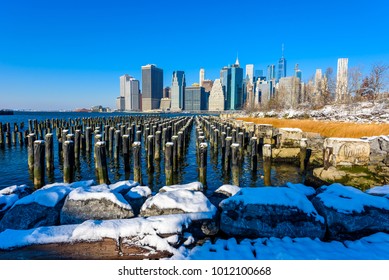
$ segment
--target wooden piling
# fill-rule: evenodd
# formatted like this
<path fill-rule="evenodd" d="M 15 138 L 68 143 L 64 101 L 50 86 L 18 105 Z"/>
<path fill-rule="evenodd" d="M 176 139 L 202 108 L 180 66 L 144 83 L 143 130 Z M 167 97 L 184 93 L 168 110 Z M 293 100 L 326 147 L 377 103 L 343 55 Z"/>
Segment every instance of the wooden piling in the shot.
<path fill-rule="evenodd" d="M 46 164 L 46 168 L 48 172 L 52 172 L 50 171 L 54 170 L 54 155 L 53 148 L 54 150 L 53 141 L 53 135 L 52 133 L 48 133 L 45 137 L 45 148 Z"/>
<path fill-rule="evenodd" d="M 271 158 L 272 154 L 271 145 L 269 144 L 264 144 L 263 147 L 262 154 L 263 152 L 263 160 L 264 178 L 264 185 L 267 186 L 271 186 Z"/>
<path fill-rule="evenodd" d="M 75 160 L 78 161 L 80 157 L 81 138 L 81 130 L 76 130 L 75 133 L 74 142 L 74 146 Z"/>
<path fill-rule="evenodd" d="M 132 145 L 133 154 L 134 172 L 134 181 L 139 182 L 137 183 L 142 184 L 141 164 L 141 142 L 139 141 L 135 141 Z M 137 135 L 139 131 L 137 131 Z"/>
<path fill-rule="evenodd" d="M 308 139 L 306 138 L 302 138 L 300 141 L 300 169 L 302 172 L 306 171 L 306 167 L 307 149 L 307 143 Z"/>
<path fill-rule="evenodd" d="M 224 165 L 224 169 L 227 170 L 228 170 L 230 166 L 231 156 L 231 151 L 232 137 L 226 137 L 225 142 L 225 148 Z"/>
<path fill-rule="evenodd" d="M 175 145 L 171 142 L 167 142 L 165 145 L 165 169 L 166 185 L 168 186 L 173 184 L 173 145 Z"/>
<path fill-rule="evenodd" d="M 85 134 L 85 146 L 86 152 L 90 152 L 91 151 L 92 143 L 92 128 L 90 127 L 86 127 Z"/>
<path fill-rule="evenodd" d="M 95 156 L 96 164 L 95 162 L 96 169 L 96 173 L 98 176 L 97 180 L 98 184 L 110 184 L 108 176 L 107 164 L 106 153 L 106 145 L 104 141 L 100 141 L 95 144 Z"/>
<path fill-rule="evenodd" d="M 204 142 L 202 144 L 201 142 L 198 149 L 199 157 L 199 180 L 205 187 L 207 184 L 207 154 L 208 144 Z"/>
<path fill-rule="evenodd" d="M 148 135 L 147 138 L 147 164 L 149 171 L 152 171 L 154 167 L 153 163 L 154 159 L 154 143 L 155 143 L 154 139 L 154 135 Z"/>
<path fill-rule="evenodd" d="M 35 135 L 34 133 L 30 133 L 28 137 L 28 164 L 29 170 L 33 170 L 34 168 L 34 149 Z"/>
<path fill-rule="evenodd" d="M 119 159 L 120 147 L 122 143 L 121 142 L 121 132 L 120 130 L 116 130 L 114 133 L 114 157 L 115 161 L 118 161 Z"/>
<path fill-rule="evenodd" d="M 45 171 L 44 173 L 45 152 L 45 141 L 41 140 L 37 140 L 35 141 L 34 142 L 34 167 L 33 165 L 34 171 L 33 170 L 34 178 L 34 186 L 37 190 L 38 189 L 45 185 L 44 184 L 44 177 Z"/>
<path fill-rule="evenodd" d="M 75 161 L 74 146 L 74 142 L 70 140 L 68 140 L 63 143 L 63 177 L 64 183 L 72 183 L 74 180 L 74 169 Z"/>
<path fill-rule="evenodd" d="M 123 160 L 125 173 L 129 173 L 130 171 L 130 167 L 129 156 L 130 152 L 129 139 L 129 135 L 126 135 L 126 134 L 122 136 L 122 146 Z"/>
<path fill-rule="evenodd" d="M 160 160 L 161 156 L 160 157 L 161 143 L 161 131 L 156 131 L 155 136 L 155 143 L 154 156 L 155 160 Z"/>
<path fill-rule="evenodd" d="M 252 137 L 250 140 L 250 149 L 251 147 L 250 156 L 250 166 L 252 171 L 256 171 L 257 169 L 257 164 L 258 160 L 257 155 L 257 137 Z"/>

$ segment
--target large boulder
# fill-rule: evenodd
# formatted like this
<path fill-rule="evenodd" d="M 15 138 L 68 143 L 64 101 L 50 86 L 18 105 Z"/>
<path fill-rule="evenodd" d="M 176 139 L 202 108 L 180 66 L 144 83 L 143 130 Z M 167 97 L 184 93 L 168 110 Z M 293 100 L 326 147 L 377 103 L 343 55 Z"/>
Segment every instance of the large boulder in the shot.
<path fill-rule="evenodd" d="M 0 223 L 0 231 L 7 229 L 28 229 L 43 226 L 59 225 L 59 220 L 60 212 L 66 197 L 72 189 L 68 184 L 54 184 L 40 189 L 25 197 L 16 201 L 12 207 L 4 216 Z"/>
<path fill-rule="evenodd" d="M 226 184 L 220 187 L 213 192 L 209 199 L 214 206 L 219 207 L 220 202 L 236 194 L 240 189 L 238 186 Z"/>
<path fill-rule="evenodd" d="M 220 206 L 222 210 L 220 226 L 221 230 L 230 236 L 239 237 L 255 238 L 262 237 L 276 237 L 281 238 L 286 236 L 295 237 L 323 238 L 325 233 L 324 219 L 317 213 L 312 204 L 305 195 L 300 192 L 290 188 L 280 187 L 264 187 L 262 188 L 243 188 L 235 195 L 221 202 Z"/>
<path fill-rule="evenodd" d="M 70 192 L 62 208 L 60 218 L 61 224 L 74 224 L 81 223 L 87 220 L 98 220 L 121 219 L 130 218 L 134 216 L 133 211 L 129 203 L 125 200 L 121 194 L 113 191 L 106 185 L 97 185 L 99 186 L 85 187 L 79 187 Z"/>
<path fill-rule="evenodd" d="M 318 195 L 312 199 L 312 203 L 320 214 L 325 218 L 328 229 L 329 238 L 337 240 L 349 239 L 353 240 L 378 232 L 389 232 L 389 200 L 384 197 L 373 196 L 353 187 L 345 186 L 336 183 L 329 186 L 324 186 L 318 190 Z"/>
<path fill-rule="evenodd" d="M 195 191 L 203 191 L 204 189 L 203 184 L 200 182 L 192 182 L 187 184 L 175 185 L 165 186 L 161 188 L 160 188 L 159 192 L 163 192 L 172 191 L 180 189 L 190 190 Z"/>
<path fill-rule="evenodd" d="M 342 166 L 353 166 L 357 165 L 362 166 L 368 164 L 370 159 L 370 146 L 369 141 L 360 139 L 350 138 L 326 138 L 324 141 L 324 147 L 325 151 L 324 162 L 325 166 L 335 166 L 333 167 Z"/>
<path fill-rule="evenodd" d="M 16 201 L 32 193 L 33 189 L 32 187 L 26 185 L 22 185 L 18 186 L 14 185 L 0 190 L 0 221 L 5 214 L 13 205 Z"/>

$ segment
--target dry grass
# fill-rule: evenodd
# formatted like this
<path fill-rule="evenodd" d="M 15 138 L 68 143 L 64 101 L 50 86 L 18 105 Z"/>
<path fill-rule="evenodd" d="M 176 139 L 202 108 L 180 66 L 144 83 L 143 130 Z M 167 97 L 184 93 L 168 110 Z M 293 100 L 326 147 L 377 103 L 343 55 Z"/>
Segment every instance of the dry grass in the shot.
<path fill-rule="evenodd" d="M 359 138 L 365 136 L 370 136 L 389 135 L 389 124 L 361 124 L 353 123 L 333 122 L 329 122 L 310 120 L 292 120 L 284 119 L 262 118 L 237 118 L 240 120 L 262 124 L 271 124 L 275 127 L 279 128 L 284 127 L 299 128 L 306 132 L 315 132 L 320 134 L 325 137 L 336 137 Z"/>

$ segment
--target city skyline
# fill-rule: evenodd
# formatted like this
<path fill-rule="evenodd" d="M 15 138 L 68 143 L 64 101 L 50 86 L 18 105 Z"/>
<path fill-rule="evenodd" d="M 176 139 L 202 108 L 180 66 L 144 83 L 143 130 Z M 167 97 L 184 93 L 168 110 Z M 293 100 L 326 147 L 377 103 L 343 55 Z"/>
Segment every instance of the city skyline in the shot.
<path fill-rule="evenodd" d="M 386 14 L 387 1 L 373 0 L 368 6 L 347 1 L 343 2 L 327 1 L 325 5 L 314 4 L 309 1 L 300 1 L 298 6 L 286 1 L 280 4 L 257 1 L 242 1 L 237 6 L 235 1 L 226 1 L 222 4 L 198 0 L 195 5 L 188 3 L 177 5 L 176 1 L 152 3 L 154 9 L 149 9 L 149 4 L 123 1 L 115 1 L 108 6 L 104 2 L 94 1 L 55 3 L 44 1 L 31 3 L 27 1 L 0 3 L 0 35 L 2 39 L 0 46 L 0 107 L 16 109 L 62 110 L 101 105 L 115 108 L 115 99 L 120 93 L 118 78 L 126 73 L 141 81 L 141 65 L 155 64 L 164 71 L 163 86 L 171 86 L 171 75 L 176 68 L 184 71 L 188 87 L 198 81 L 200 67 L 206 70 L 206 79 L 217 80 L 221 67 L 234 63 L 237 51 L 242 69 L 248 64 L 254 64 L 254 69 L 267 72 L 267 65 L 276 64 L 281 56 L 281 45 L 285 46 L 284 56 L 287 61 L 287 76 L 293 75 L 295 65 L 299 64 L 304 81 L 314 77 L 316 70 L 331 67 L 336 73 L 338 57 L 348 57 L 349 67 L 362 66 L 366 74 L 373 63 L 389 61 Z M 230 40 L 230 33 L 239 34 L 235 40 Z M 175 36 L 171 36 L 171 27 L 176 21 L 174 32 Z M 226 21 L 232 13 L 235 17 L 233 21 Z M 220 28 L 220 22 L 225 22 L 227 28 Z M 275 15 L 283 20 L 274 20 Z M 153 18 L 149 23 L 145 18 Z"/>

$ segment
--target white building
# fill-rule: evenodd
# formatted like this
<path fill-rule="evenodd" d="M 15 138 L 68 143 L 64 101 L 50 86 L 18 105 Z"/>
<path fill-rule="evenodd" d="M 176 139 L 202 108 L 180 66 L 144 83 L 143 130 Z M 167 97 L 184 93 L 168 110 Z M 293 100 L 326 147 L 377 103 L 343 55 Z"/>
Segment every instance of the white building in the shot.
<path fill-rule="evenodd" d="M 140 109 L 140 98 L 139 81 L 132 77 L 127 74 L 126 74 L 120 77 L 120 97 L 124 99 L 124 104 L 124 108 L 119 108 L 117 105 L 117 109 L 123 111 L 123 110 L 130 111 L 139 111 Z"/>
<path fill-rule="evenodd" d="M 247 78 L 248 77 L 250 82 L 253 84 L 254 82 L 254 64 L 247 64 L 246 67 L 246 74 L 245 78 Z"/>
<path fill-rule="evenodd" d="M 224 111 L 224 94 L 222 85 L 220 79 L 216 79 L 214 82 L 210 93 L 209 100 L 208 110 L 211 111 Z"/>
<path fill-rule="evenodd" d="M 202 68 L 201 67 L 199 74 L 199 85 L 202 86 L 203 86 L 203 83 L 205 79 L 205 70 Z"/>
<path fill-rule="evenodd" d="M 348 58 L 339 58 L 338 61 L 337 68 L 337 72 L 336 93 L 336 101 L 343 101 L 347 99 L 348 93 Z"/>

